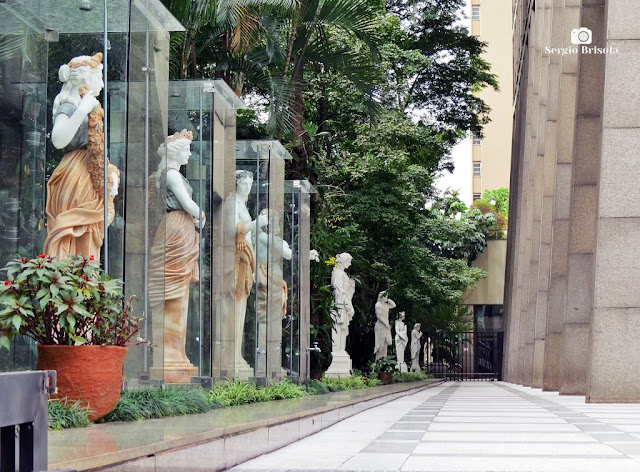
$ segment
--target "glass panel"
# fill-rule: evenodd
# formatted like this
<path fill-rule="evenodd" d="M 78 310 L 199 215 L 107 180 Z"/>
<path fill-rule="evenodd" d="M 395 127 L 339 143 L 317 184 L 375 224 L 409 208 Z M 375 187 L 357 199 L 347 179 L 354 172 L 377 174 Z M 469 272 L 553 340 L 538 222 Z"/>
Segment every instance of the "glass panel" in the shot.
<path fill-rule="evenodd" d="M 0 167 L 4 170 L 0 185 L 0 267 L 4 267 L 9 260 L 19 254 L 32 258 L 40 253 L 46 234 L 44 215 L 46 176 L 46 144 L 45 139 L 50 119 L 47 107 L 48 44 L 38 32 L 28 15 L 11 14 L 10 5 L 0 4 L 0 115 Z M 26 338 L 18 337 L 13 340 L 11 350 L 0 355 L 0 371 L 34 369 L 36 360 L 36 344 Z"/>
<path fill-rule="evenodd" d="M 287 315 L 283 321 L 282 330 L 283 353 L 282 358 L 282 366 L 291 380 L 300 381 L 305 379 L 307 370 L 309 336 L 310 296 L 309 278 L 310 274 L 310 236 L 309 232 L 310 224 L 310 194 L 317 191 L 306 181 L 285 181 L 285 219 L 284 236 L 293 251 L 291 260 L 284 259 L 284 278 L 288 285 L 289 295 L 289 301 Z"/>
<path fill-rule="evenodd" d="M 282 320 L 285 315 L 288 289 L 283 278 L 283 257 L 291 258 L 290 246 L 283 240 L 284 212 L 284 157 L 291 158 L 278 141 L 238 141 L 237 146 L 236 174 L 238 190 L 233 203 L 228 203 L 228 207 L 235 206 L 236 260 L 236 287 L 234 301 L 236 376 L 243 378 L 253 377 L 257 381 L 263 383 L 280 380 L 287 374 L 282 368 Z M 254 263 L 255 273 L 251 274 Z"/>
<path fill-rule="evenodd" d="M 127 289 L 141 296 L 146 304 L 149 239 L 149 152 L 154 153 L 167 129 L 169 29 L 183 29 L 158 0 L 108 0 L 108 55 L 101 60 L 107 71 L 104 87 L 99 86 L 104 79 L 97 56 L 82 59 L 86 64 L 71 63 L 72 59 L 104 51 L 104 1 L 8 0 L 0 3 L 0 105 L 4 113 L 0 120 L 0 165 L 12 170 L 0 183 L 0 264 L 17 253 L 32 257 L 43 251 L 55 255 L 71 253 L 102 255 L 102 262 L 112 276 L 125 278 Z M 81 104 L 80 87 L 83 83 L 89 85 L 106 116 L 106 150 L 110 160 L 108 186 L 103 185 L 104 154 L 101 148 L 105 138 L 95 131 L 104 124 L 97 107 L 87 115 L 77 129 L 70 132 L 68 118 L 77 114 Z M 29 343 L 16 339 L 7 364 L 0 360 L 0 370 L 34 367 L 35 348 Z M 136 378 L 139 372 L 149 372 L 148 349 L 132 348 L 126 368 L 128 376 Z M 109 211 L 108 241 L 103 245 L 105 200 Z M 125 214 L 127 218 L 127 244 L 125 248 Z M 152 332 L 148 322 L 143 335 Z M 130 23 L 135 32 L 129 33 Z"/>

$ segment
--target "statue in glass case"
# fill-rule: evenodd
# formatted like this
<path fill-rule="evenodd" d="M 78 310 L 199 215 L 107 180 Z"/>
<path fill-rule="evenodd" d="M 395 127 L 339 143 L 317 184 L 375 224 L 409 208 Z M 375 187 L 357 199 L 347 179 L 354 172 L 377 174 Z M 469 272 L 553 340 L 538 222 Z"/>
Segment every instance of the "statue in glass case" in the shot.
<path fill-rule="evenodd" d="M 104 161 L 105 157 L 103 124 L 104 112 L 96 97 L 104 87 L 102 76 L 102 53 L 91 56 L 78 56 L 59 68 L 59 78 L 63 85 L 53 104 L 53 125 L 51 137 L 52 146 L 65 151 L 64 156 L 47 183 L 46 213 L 47 217 L 47 236 L 44 246 L 44 252 L 54 256 L 64 256 L 70 254 L 80 254 L 86 257 L 93 255 L 99 256 L 104 237 L 104 209 L 106 192 L 109 225 L 115 216 L 114 200 L 119 184 L 119 169 L 108 163 L 108 191 L 104 192 Z"/>
<path fill-rule="evenodd" d="M 253 220 L 247 207 L 247 203 L 253 183 L 253 173 L 245 170 L 236 170 L 236 191 L 229 196 L 225 203 L 225 208 L 228 219 L 233 222 L 233 231 L 235 235 L 235 253 L 234 274 L 233 305 L 235 329 L 234 340 L 235 375 L 239 377 L 248 377 L 253 371 L 249 366 L 242 353 L 247 302 L 253 286 L 256 264 L 254 246 L 252 234 L 256 227 L 256 220 Z M 268 224 L 268 217 L 260 214 L 257 219 L 258 226 L 264 226 Z"/>
<path fill-rule="evenodd" d="M 189 360 L 185 351 L 190 284 L 199 280 L 198 258 L 200 249 L 198 228 L 204 226 L 206 218 L 204 213 L 192 199 L 193 190 L 188 181 L 180 172 L 180 168 L 188 163 L 191 154 L 190 147 L 193 135 L 190 131 L 184 130 L 168 137 L 158 150 L 160 161 L 155 177 L 155 183 L 160 200 L 160 205 L 164 207 L 164 215 L 156 233 L 150 255 L 150 299 L 152 311 L 154 344 L 159 344 L 158 333 L 162 333 L 162 349 L 157 350 L 158 356 L 162 355 L 163 359 L 155 359 L 152 371 L 161 372 L 166 382 L 190 382 L 192 376 L 198 376 L 198 370 Z"/>
<path fill-rule="evenodd" d="M 279 212 L 271 209 L 263 209 L 259 215 L 268 217 L 269 225 L 260 227 L 257 242 L 257 311 L 259 339 L 259 349 L 266 347 L 270 355 L 278 354 L 274 347 L 281 347 L 282 341 L 282 320 L 287 316 L 288 286 L 284 279 L 282 262 L 278 258 L 291 260 L 293 254 L 289 244 L 279 236 L 281 233 Z M 270 366 L 267 366 L 268 374 L 276 379 L 287 374 L 280 369 L 281 361 L 273 362 L 269 361 Z M 277 292 L 269 297 L 269 290 Z M 269 326 L 267 335 L 267 322 Z"/>

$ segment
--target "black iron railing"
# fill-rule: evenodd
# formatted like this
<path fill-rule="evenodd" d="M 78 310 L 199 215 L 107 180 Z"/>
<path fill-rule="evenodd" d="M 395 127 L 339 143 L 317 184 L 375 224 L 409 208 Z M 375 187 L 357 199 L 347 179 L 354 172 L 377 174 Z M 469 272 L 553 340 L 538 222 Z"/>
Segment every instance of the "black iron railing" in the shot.
<path fill-rule="evenodd" d="M 425 370 L 436 378 L 445 378 L 449 380 L 502 380 L 503 332 L 446 332 L 444 333 L 427 333 L 424 337 L 425 341 L 423 352 Z"/>

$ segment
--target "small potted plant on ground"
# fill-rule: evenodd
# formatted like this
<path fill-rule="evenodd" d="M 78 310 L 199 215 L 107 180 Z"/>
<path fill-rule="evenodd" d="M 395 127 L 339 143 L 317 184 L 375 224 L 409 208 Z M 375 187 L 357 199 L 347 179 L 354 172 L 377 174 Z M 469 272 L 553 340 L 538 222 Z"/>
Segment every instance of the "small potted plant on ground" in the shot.
<path fill-rule="evenodd" d="M 134 297 L 124 297 L 121 280 L 108 278 L 93 257 L 70 256 L 61 259 L 42 254 L 34 259 L 21 258 L 10 262 L 6 268 L 8 278 L 0 283 L 0 346 L 9 349 L 11 336 L 22 335 L 32 339 L 38 343 L 38 370 L 57 370 L 58 396 L 81 402 L 91 410 L 90 420 L 99 419 L 114 408 L 120 397 L 123 365 L 129 343 L 138 332 L 143 318 L 132 316 L 132 304 Z M 145 342 L 138 337 L 138 344 Z"/>
<path fill-rule="evenodd" d="M 377 374 L 377 378 L 382 381 L 382 383 L 386 385 L 392 383 L 393 379 L 393 374 L 397 369 L 397 362 L 395 356 L 387 356 L 379 359 L 369 364 L 373 374 Z"/>

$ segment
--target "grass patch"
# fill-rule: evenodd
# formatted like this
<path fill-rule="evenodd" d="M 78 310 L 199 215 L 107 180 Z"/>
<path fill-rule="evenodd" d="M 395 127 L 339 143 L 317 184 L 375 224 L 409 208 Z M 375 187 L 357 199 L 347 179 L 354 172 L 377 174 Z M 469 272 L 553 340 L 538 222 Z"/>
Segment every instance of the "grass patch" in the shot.
<path fill-rule="evenodd" d="M 225 383 L 215 386 L 211 391 L 206 393 L 206 398 L 212 407 L 219 407 L 234 406 L 251 403 L 284 399 L 297 398 L 308 395 L 304 388 L 287 380 L 269 385 L 261 388 L 250 382 L 235 380 L 227 380 Z"/>
<path fill-rule="evenodd" d="M 397 372 L 393 372 L 393 383 L 400 383 L 420 381 L 429 379 L 430 377 L 429 375 L 423 372 L 402 372 L 404 373 Z"/>
<path fill-rule="evenodd" d="M 108 414 L 105 418 L 106 422 L 121 421 L 137 421 L 152 418 L 157 418 L 207 412 L 211 407 L 202 389 L 186 387 L 175 387 L 151 388 L 134 389 L 123 392 L 119 402 L 114 411 Z"/>
<path fill-rule="evenodd" d="M 89 408 L 81 406 L 80 402 L 71 402 L 64 399 L 52 399 L 48 401 L 48 426 L 49 430 L 60 430 L 68 428 L 87 427 L 90 423 L 88 418 Z"/>

